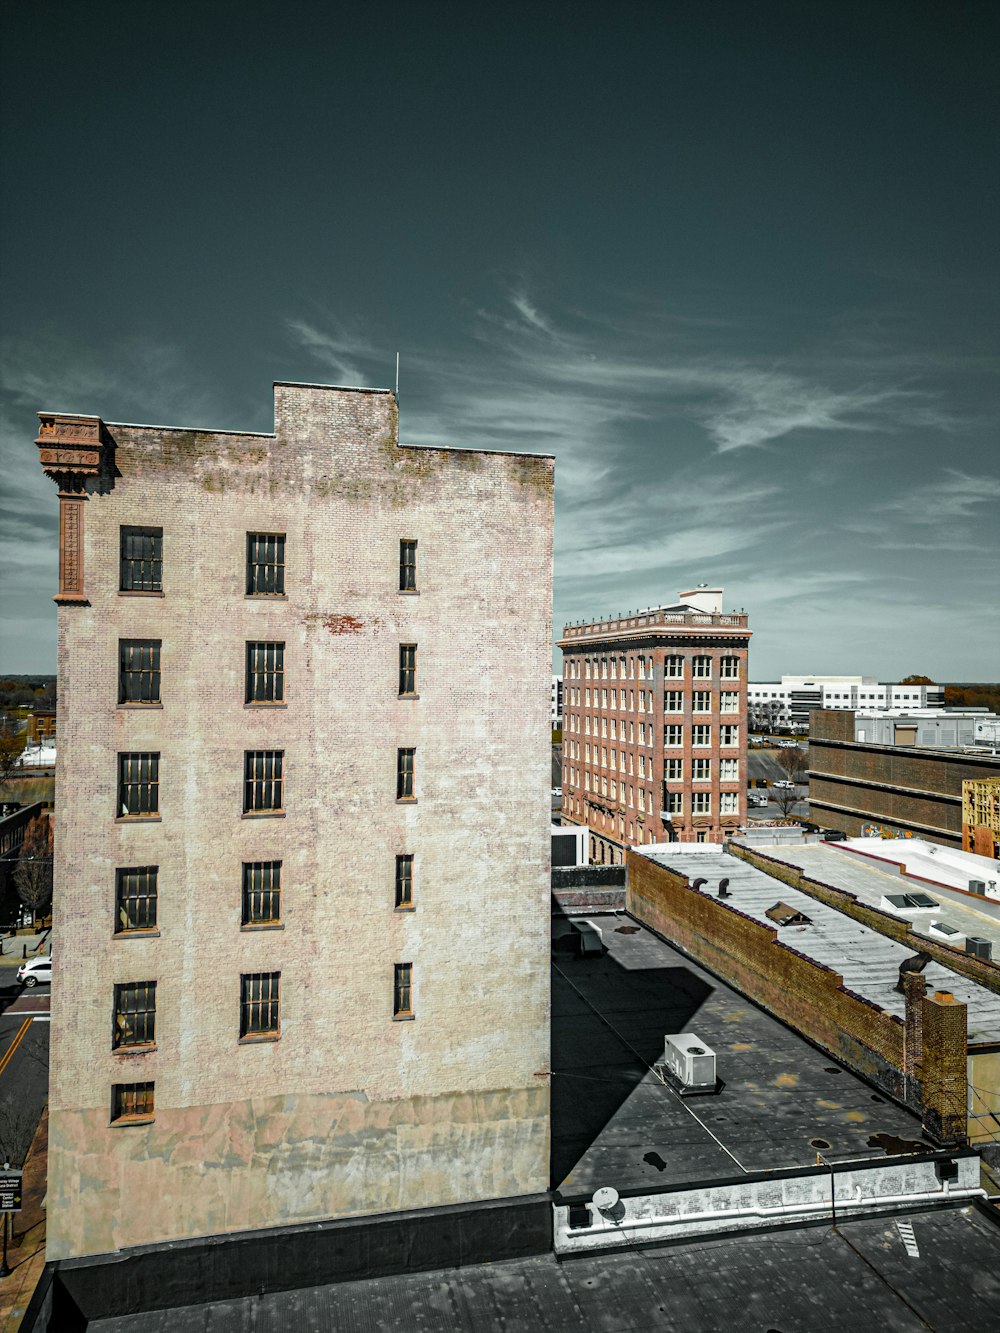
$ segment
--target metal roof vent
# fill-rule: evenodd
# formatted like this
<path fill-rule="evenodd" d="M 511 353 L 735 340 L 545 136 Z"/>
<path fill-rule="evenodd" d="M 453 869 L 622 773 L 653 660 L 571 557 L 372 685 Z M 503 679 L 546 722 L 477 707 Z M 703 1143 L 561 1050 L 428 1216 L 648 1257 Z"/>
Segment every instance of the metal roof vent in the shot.
<path fill-rule="evenodd" d="M 909 973 L 922 973 L 924 969 L 931 960 L 931 955 L 921 952 L 903 960 L 899 967 L 899 976 L 895 990 L 900 993 L 904 993 L 903 977 Z"/>
<path fill-rule="evenodd" d="M 786 903 L 780 901 L 765 912 L 765 916 L 780 926 L 786 926 L 790 925 L 801 926 L 811 925 L 811 918 Z"/>
<path fill-rule="evenodd" d="M 727 898 L 731 896 L 728 887 L 730 882 L 728 878 L 720 880 L 718 888 L 718 896 L 721 898 Z"/>

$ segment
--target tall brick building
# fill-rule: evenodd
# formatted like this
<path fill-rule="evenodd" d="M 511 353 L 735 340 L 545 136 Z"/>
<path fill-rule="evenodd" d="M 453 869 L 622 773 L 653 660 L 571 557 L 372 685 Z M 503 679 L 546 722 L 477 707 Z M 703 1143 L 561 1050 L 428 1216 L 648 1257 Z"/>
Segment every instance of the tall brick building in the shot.
<path fill-rule="evenodd" d="M 745 612 L 722 612 L 722 589 L 702 587 L 680 593 L 678 604 L 566 626 L 559 644 L 564 655 L 563 821 L 586 826 L 590 831 L 592 861 L 622 863 L 627 846 L 668 841 L 720 841 L 745 815 L 747 724 L 747 658 L 750 633 Z"/>
<path fill-rule="evenodd" d="M 58 839 L 55 893 L 59 971 L 53 990 L 47 1249 L 52 1259 L 216 1233 L 527 1195 L 548 1188 L 549 728 L 543 684 L 550 671 L 553 462 L 545 457 L 399 445 L 395 396 L 387 391 L 276 384 L 273 435 L 112 424 L 93 417 L 40 413 L 41 464 L 60 487 Z"/>

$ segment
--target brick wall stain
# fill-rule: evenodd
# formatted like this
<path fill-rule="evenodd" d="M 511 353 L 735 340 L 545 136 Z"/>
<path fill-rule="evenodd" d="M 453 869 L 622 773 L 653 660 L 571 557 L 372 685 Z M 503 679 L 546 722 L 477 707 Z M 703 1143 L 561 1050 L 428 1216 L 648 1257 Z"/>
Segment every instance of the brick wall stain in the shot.
<path fill-rule="evenodd" d="M 53 1000 L 49 1254 L 53 1258 L 236 1228 L 534 1192 L 548 1185 L 548 1025 L 550 754 L 546 682 L 551 667 L 552 460 L 398 448 L 392 395 L 277 385 L 275 438 L 109 425 L 119 475 L 110 493 L 90 496 L 84 517 L 88 605 L 59 608 L 60 741 L 55 909 L 64 946 Z M 111 1054 L 112 995 L 115 982 L 157 980 L 156 1051 L 129 1059 Z M 159 938 L 114 938 L 114 867 L 159 865 Z M 161 639 L 162 709 L 117 709 L 117 638 Z M 119 524 L 163 527 L 163 596 L 119 596 Z M 115 823 L 117 752 L 160 752 L 160 822 Z M 240 973 L 281 971 L 281 1040 L 247 1046 L 238 1044 Z M 253 860 L 282 860 L 282 928 L 241 931 L 241 864 Z M 241 818 L 244 750 L 285 751 L 285 815 Z M 245 643 L 253 639 L 285 642 L 286 707 L 244 707 Z M 246 532 L 286 533 L 286 598 L 245 597 Z M 108 1128 L 112 1083 L 155 1079 L 156 1121 L 145 1128 Z M 413 963 L 415 1022 L 391 1021 L 394 963 Z M 415 912 L 393 912 L 395 855 L 413 853 Z M 397 698 L 398 643 L 418 644 L 418 700 Z M 397 748 L 416 748 L 416 803 L 396 804 Z M 397 592 L 400 538 L 418 540 L 418 596 Z"/>

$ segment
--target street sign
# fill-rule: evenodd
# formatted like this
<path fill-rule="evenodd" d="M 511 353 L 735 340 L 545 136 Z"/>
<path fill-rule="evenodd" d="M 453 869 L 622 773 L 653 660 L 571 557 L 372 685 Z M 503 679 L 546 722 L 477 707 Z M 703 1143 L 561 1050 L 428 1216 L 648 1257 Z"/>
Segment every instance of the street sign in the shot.
<path fill-rule="evenodd" d="M 7 1212 L 20 1211 L 22 1207 L 22 1171 L 0 1171 L 0 1212 Z"/>

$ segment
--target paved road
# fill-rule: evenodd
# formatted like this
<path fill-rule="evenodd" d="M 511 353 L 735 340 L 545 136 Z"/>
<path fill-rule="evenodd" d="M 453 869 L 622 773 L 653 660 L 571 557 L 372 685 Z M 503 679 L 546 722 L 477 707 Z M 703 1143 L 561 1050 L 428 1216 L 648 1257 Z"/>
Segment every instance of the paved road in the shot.
<path fill-rule="evenodd" d="M 41 986 L 28 990 L 18 985 L 9 969 L 3 969 L 0 982 L 0 1005 L 4 1006 L 0 1019 L 0 1149 L 5 1157 L 13 1163 L 22 1164 L 48 1096 L 49 1018 L 49 986 Z"/>

